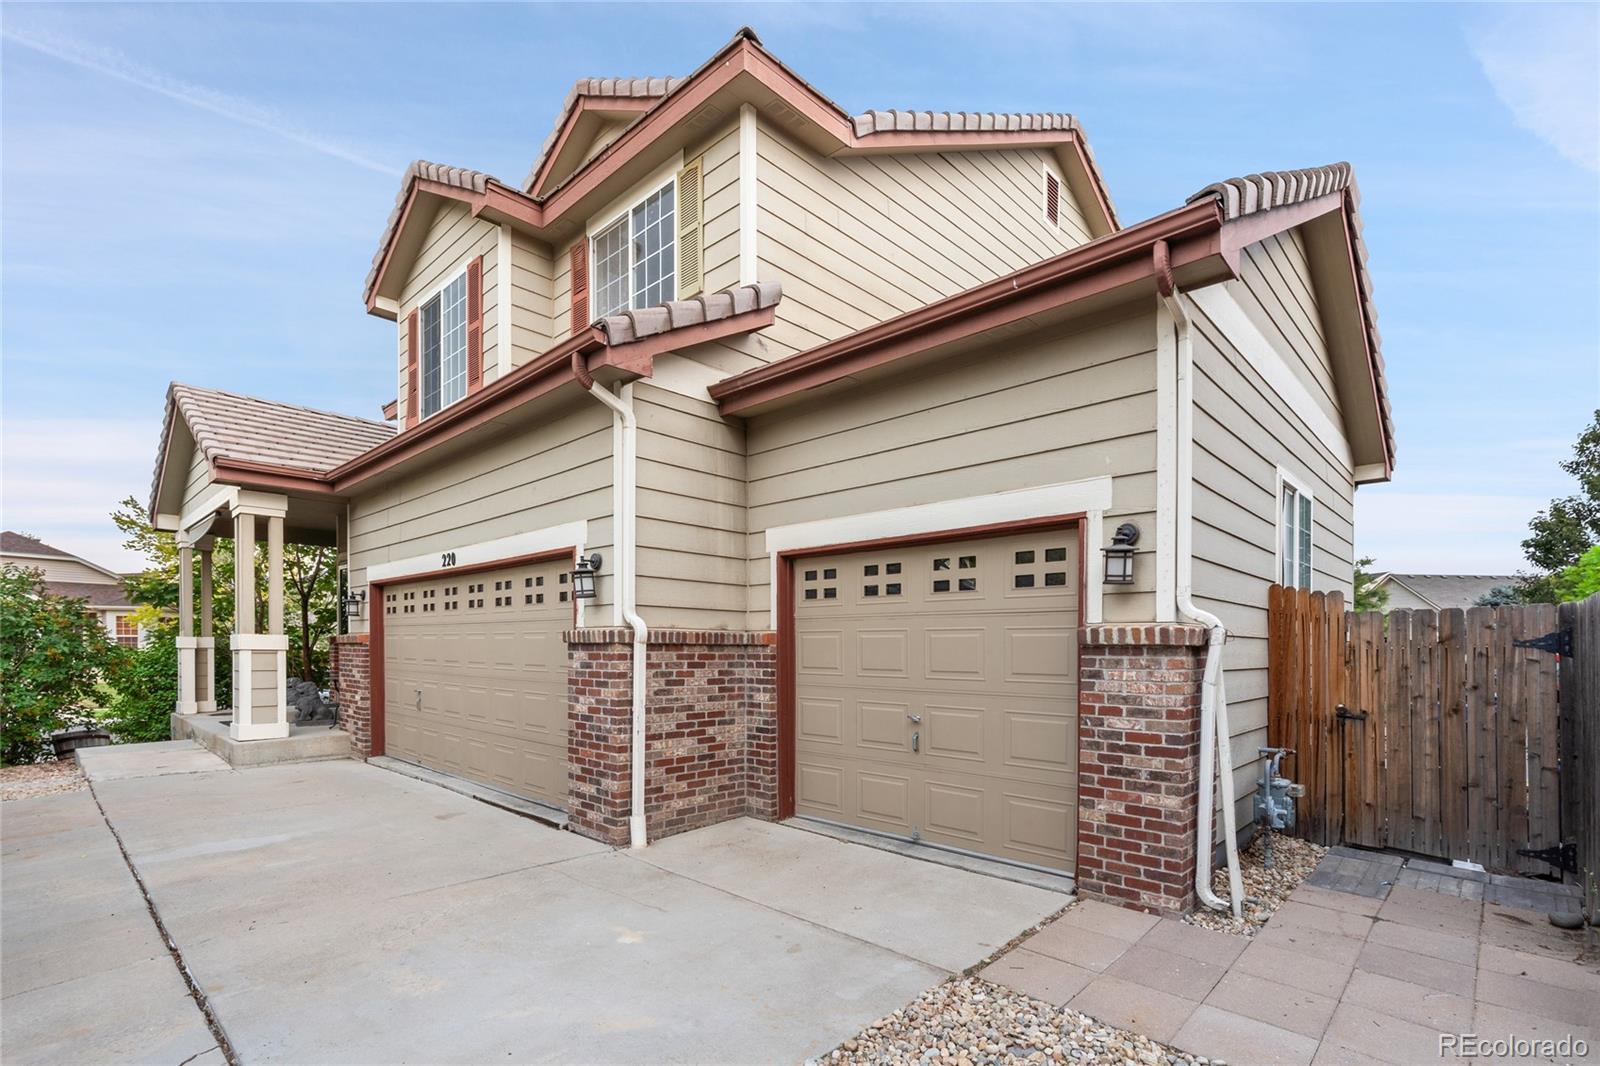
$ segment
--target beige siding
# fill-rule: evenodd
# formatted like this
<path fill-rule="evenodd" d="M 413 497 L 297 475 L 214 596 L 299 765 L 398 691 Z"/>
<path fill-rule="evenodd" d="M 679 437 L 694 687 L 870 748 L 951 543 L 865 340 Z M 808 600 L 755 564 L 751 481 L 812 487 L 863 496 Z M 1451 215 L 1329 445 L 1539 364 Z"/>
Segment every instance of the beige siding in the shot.
<path fill-rule="evenodd" d="M 589 548 L 611 556 L 612 474 L 612 430 L 610 414 L 594 401 L 582 397 L 568 415 L 484 442 L 439 465 L 416 471 L 380 491 L 356 498 L 350 508 L 350 582 L 356 589 L 365 585 L 368 565 L 453 549 L 578 520 L 589 521 Z M 599 604 L 610 604 L 611 582 L 601 581 Z"/>
<path fill-rule="evenodd" d="M 705 292 L 717 292 L 739 283 L 739 206 L 740 196 L 738 124 L 735 120 L 714 136 L 703 150 L 703 255 Z"/>
<path fill-rule="evenodd" d="M 1313 545 L 1313 588 L 1353 594 L 1354 484 L 1337 442 L 1320 441 L 1311 424 L 1255 370 L 1236 346 L 1249 340 L 1229 337 L 1191 303 L 1195 326 L 1194 586 L 1197 603 L 1221 617 L 1232 635 L 1225 653 L 1227 691 L 1235 764 L 1234 792 L 1242 825 L 1248 824 L 1250 796 L 1259 772 L 1257 749 L 1267 743 L 1267 590 L 1277 577 L 1276 548 L 1278 533 L 1277 472 L 1279 465 L 1314 494 Z M 1280 331 L 1294 326 L 1275 319 Z M 1252 353 L 1260 361 L 1273 353 Z"/>
<path fill-rule="evenodd" d="M 1048 155 L 1034 149 L 822 158 L 762 122 L 758 135 L 759 276 L 783 282 L 785 296 L 768 339 L 777 350 L 805 349 L 929 303 L 1072 248 L 1089 237 L 1080 211 L 1063 185 L 1061 227 L 1051 226 L 1043 217 L 1043 169 Z"/>
<path fill-rule="evenodd" d="M 554 342 L 552 292 L 555 272 L 549 247 L 513 231 L 511 238 L 511 264 L 512 348 L 511 367 L 520 366 L 548 350 Z M 494 379 L 499 358 L 498 309 L 500 286 L 497 250 L 485 255 L 484 292 L 484 379 L 486 384 Z"/>
<path fill-rule="evenodd" d="M 1155 504 L 1155 335 L 1152 314 L 1142 310 L 1133 316 L 1040 333 L 1023 342 L 1000 345 L 810 404 L 751 419 L 748 426 L 750 627 L 769 625 L 769 564 L 763 531 L 769 527 L 1107 475 L 1115 477 L 1113 509 L 1106 516 L 1107 531 L 1126 519 L 1152 529 Z M 1138 584 L 1125 593 L 1106 595 L 1107 620 L 1148 620 L 1153 614 L 1153 564 L 1144 558 L 1137 566 Z"/>
<path fill-rule="evenodd" d="M 276 721 L 279 695 L 277 663 L 279 658 L 274 653 L 257 651 L 251 654 L 251 697 L 252 701 L 251 718 L 255 724 L 268 724 Z"/>
<path fill-rule="evenodd" d="M 200 504 L 202 499 L 214 486 L 209 466 L 204 455 L 199 449 L 194 448 L 185 485 L 180 514 L 189 514 L 194 507 Z"/>
<path fill-rule="evenodd" d="M 1241 260 L 1241 280 L 1228 286 L 1237 301 L 1282 356 L 1319 405 L 1331 418 L 1339 419 L 1332 365 L 1315 299 L 1303 241 L 1296 229 L 1247 248 Z"/>
<path fill-rule="evenodd" d="M 1393 582 L 1389 582 L 1383 586 L 1388 593 L 1388 597 L 1383 610 L 1386 612 L 1397 609 L 1426 610 L 1435 610 L 1433 606 L 1400 584 Z"/>
<path fill-rule="evenodd" d="M 642 613 L 655 626 L 738 629 L 744 627 L 746 602 L 744 431 L 738 423 L 722 419 L 713 404 L 642 383 L 634 386 L 633 399 L 638 420 L 639 600 Z"/>
<path fill-rule="evenodd" d="M 404 429 L 409 393 L 407 368 L 408 346 L 407 320 L 410 312 L 466 267 L 469 260 L 476 255 L 484 255 L 484 313 L 486 326 L 495 320 L 499 292 L 498 279 L 491 280 L 495 265 L 498 227 L 482 219 L 474 219 L 465 204 L 451 203 L 441 208 L 429 227 L 400 294 L 397 324 L 397 397 L 401 424 Z M 486 368 L 496 363 L 497 357 L 485 336 L 484 364 Z"/>
<path fill-rule="evenodd" d="M 0 555 L 0 564 L 42 571 L 44 581 L 59 582 L 70 582 L 115 585 L 120 584 L 120 580 L 109 576 L 91 566 L 69 559 L 49 559 L 17 555 Z"/>

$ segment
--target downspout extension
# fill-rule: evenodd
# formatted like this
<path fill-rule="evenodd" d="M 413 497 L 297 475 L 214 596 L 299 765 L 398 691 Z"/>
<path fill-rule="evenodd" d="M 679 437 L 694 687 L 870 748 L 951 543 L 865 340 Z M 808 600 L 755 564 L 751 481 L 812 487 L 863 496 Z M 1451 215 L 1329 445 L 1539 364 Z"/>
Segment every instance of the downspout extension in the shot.
<path fill-rule="evenodd" d="M 630 401 L 621 400 L 604 387 L 597 388 L 581 353 L 572 353 L 573 376 L 593 397 L 611 409 L 622 440 L 614 460 L 614 476 L 620 489 L 615 539 L 619 559 L 617 601 L 619 612 L 632 631 L 631 736 L 631 794 L 629 828 L 631 848 L 644 848 L 648 842 L 645 809 L 646 744 L 646 668 L 648 627 L 636 610 L 636 475 L 637 421 Z"/>
<path fill-rule="evenodd" d="M 1193 369 L 1192 324 L 1180 301 L 1171 266 L 1169 245 L 1163 239 L 1153 246 L 1153 266 L 1159 295 L 1176 326 L 1177 417 L 1176 522 L 1176 607 L 1183 616 L 1208 628 L 1207 655 L 1202 679 L 1201 702 L 1199 787 L 1195 890 L 1200 901 L 1209 908 L 1230 911 L 1236 919 L 1242 916 L 1243 889 L 1239 866 L 1234 806 L 1231 795 L 1233 772 L 1230 734 L 1221 665 L 1227 631 L 1219 617 L 1198 607 L 1192 599 L 1192 527 Z M 1229 900 L 1224 901 L 1211 890 L 1211 859 L 1217 762 L 1221 763 L 1221 778 L 1228 783 L 1223 804 L 1224 840 L 1229 876 Z"/>

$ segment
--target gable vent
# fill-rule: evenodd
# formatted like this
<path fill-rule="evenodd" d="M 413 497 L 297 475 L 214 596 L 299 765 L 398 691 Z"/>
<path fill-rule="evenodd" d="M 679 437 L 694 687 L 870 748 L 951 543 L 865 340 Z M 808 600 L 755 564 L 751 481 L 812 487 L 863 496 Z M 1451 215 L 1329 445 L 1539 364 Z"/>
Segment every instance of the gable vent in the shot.
<path fill-rule="evenodd" d="M 1051 173 L 1046 171 L 1044 176 L 1045 186 L 1045 214 L 1048 221 L 1053 225 L 1059 225 L 1059 209 L 1060 187 L 1058 179 Z"/>
<path fill-rule="evenodd" d="M 678 298 L 687 298 L 698 294 L 703 286 L 702 228 L 703 196 L 702 160 L 696 159 L 679 171 L 677 176 L 678 230 L 677 236 L 678 258 Z"/>

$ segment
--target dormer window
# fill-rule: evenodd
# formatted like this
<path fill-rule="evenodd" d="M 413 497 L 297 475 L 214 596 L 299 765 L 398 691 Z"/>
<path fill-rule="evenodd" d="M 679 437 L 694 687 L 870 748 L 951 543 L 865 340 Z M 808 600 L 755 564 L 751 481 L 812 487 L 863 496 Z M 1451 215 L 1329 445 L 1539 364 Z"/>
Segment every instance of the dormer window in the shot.
<path fill-rule="evenodd" d="M 467 274 L 463 271 L 420 305 L 421 417 L 427 418 L 465 396 L 467 384 Z"/>
<path fill-rule="evenodd" d="M 591 240 L 592 318 L 599 318 L 626 310 L 650 307 L 676 298 L 676 246 L 675 184 L 672 180 L 622 213 L 617 219 L 596 233 Z"/>

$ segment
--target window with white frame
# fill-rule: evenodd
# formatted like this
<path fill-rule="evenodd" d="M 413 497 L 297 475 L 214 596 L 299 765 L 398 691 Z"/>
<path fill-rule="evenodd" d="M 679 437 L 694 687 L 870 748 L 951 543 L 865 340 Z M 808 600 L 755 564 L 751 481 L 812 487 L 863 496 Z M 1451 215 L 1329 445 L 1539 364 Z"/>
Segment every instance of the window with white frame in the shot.
<path fill-rule="evenodd" d="M 654 306 L 676 297 L 676 241 L 675 182 L 670 181 L 625 212 L 622 216 L 593 236 L 591 250 L 592 314 L 596 319 L 625 310 Z"/>
<path fill-rule="evenodd" d="M 1314 501 L 1312 494 L 1285 476 L 1280 475 L 1279 510 L 1279 535 L 1280 581 L 1285 587 L 1310 589 L 1312 585 L 1312 532 Z"/>
<path fill-rule="evenodd" d="M 420 341 L 421 415 L 426 418 L 463 397 L 466 391 L 467 304 L 467 278 L 464 272 L 447 283 L 430 298 L 423 302 L 419 309 Z"/>

